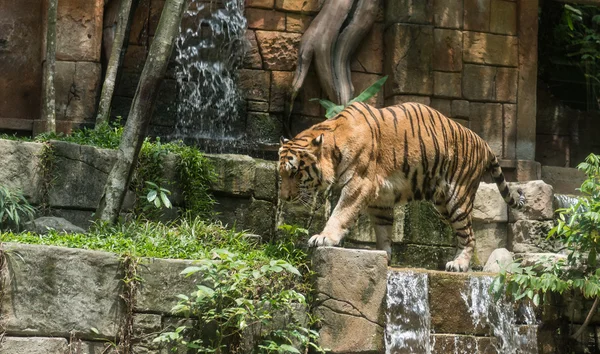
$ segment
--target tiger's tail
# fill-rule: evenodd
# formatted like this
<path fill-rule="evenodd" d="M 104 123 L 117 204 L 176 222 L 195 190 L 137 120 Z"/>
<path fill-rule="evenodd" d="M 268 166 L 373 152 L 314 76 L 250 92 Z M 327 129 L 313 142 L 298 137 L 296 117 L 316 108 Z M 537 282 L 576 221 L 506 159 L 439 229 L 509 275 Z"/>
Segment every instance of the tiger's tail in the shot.
<path fill-rule="evenodd" d="M 518 209 L 522 208 L 525 205 L 526 199 L 522 190 L 517 188 L 518 197 L 515 196 L 510 190 L 505 180 L 504 175 L 498 161 L 497 157 L 494 155 L 489 167 L 490 173 L 500 192 L 500 193 L 505 201 L 511 208 Z"/>

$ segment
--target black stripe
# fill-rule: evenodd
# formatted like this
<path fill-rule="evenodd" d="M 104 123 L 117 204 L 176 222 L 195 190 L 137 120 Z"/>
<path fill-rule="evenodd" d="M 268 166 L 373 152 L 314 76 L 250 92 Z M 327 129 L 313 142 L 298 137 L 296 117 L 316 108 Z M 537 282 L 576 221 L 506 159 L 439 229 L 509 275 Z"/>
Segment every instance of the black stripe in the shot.
<path fill-rule="evenodd" d="M 394 218 L 392 215 L 391 217 L 382 215 L 375 215 L 371 214 L 376 218 L 385 221 L 393 223 L 394 219 Z"/>
<path fill-rule="evenodd" d="M 385 109 L 387 110 L 392 114 L 393 118 L 395 132 L 397 135 L 397 116 L 394 110 L 388 107 Z"/>
<path fill-rule="evenodd" d="M 405 130 L 404 135 L 404 152 L 403 171 L 404 173 L 406 178 L 408 178 L 408 175 L 410 171 L 410 168 L 408 160 L 408 147 L 407 134 L 407 130 Z"/>

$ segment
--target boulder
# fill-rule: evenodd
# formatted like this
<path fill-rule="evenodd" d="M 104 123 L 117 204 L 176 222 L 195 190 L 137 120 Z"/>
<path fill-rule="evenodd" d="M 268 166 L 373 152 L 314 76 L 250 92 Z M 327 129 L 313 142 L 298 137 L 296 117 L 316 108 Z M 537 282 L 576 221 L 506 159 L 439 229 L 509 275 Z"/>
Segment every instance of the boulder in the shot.
<path fill-rule="evenodd" d="M 25 225 L 25 230 L 33 232 L 43 235 L 43 234 L 47 234 L 49 230 L 55 230 L 59 232 L 74 234 L 77 233 L 81 234 L 87 232 L 82 228 L 74 225 L 66 219 L 59 217 L 40 217 L 26 224 Z"/>
<path fill-rule="evenodd" d="M 526 200 L 524 207 L 520 210 L 510 209 L 509 214 L 509 221 L 513 222 L 517 220 L 552 220 L 554 215 L 553 204 L 553 187 L 540 180 L 535 180 L 524 183 L 511 184 L 511 189 L 520 188 L 524 193 Z"/>
<path fill-rule="evenodd" d="M 0 156 L 2 156 L 2 168 L 0 168 L 0 179 L 2 186 L 14 189 L 20 189 L 31 204 L 38 204 L 41 202 L 42 176 L 38 171 L 41 159 L 39 155 L 43 149 L 43 144 L 0 139 Z"/>
<path fill-rule="evenodd" d="M 513 252 L 518 253 L 554 252 L 558 252 L 564 248 L 564 244 L 556 238 L 547 238 L 549 232 L 554 226 L 554 222 L 551 220 L 544 221 L 532 220 L 519 220 L 509 226 L 509 237 Z"/>
<path fill-rule="evenodd" d="M 67 353 L 69 348 L 66 338 L 50 338 L 38 337 L 34 338 L 30 337 L 3 337 L 0 346 L 0 351 L 4 354 L 38 354 L 61 353 Z"/>
<path fill-rule="evenodd" d="M 495 183 L 486 183 L 482 182 L 480 184 L 475 198 L 473 212 L 473 220 L 486 223 L 493 222 L 508 222 L 508 216 L 507 205 L 501 195 Z"/>
<path fill-rule="evenodd" d="M 498 248 L 491 253 L 483 269 L 484 272 L 498 273 L 502 269 L 506 266 L 512 263 L 513 261 L 512 253 L 505 248 Z"/>

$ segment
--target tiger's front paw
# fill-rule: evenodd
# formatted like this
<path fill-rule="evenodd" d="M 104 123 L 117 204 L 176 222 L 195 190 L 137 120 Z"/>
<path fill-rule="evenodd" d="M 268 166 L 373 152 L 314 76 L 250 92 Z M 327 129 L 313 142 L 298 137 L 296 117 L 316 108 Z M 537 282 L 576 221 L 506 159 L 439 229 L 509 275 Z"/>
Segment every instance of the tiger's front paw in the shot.
<path fill-rule="evenodd" d="M 447 262 L 445 267 L 446 271 L 453 272 L 467 272 L 469 268 L 469 260 L 460 257 L 452 261 Z"/>
<path fill-rule="evenodd" d="M 335 246 L 339 244 L 339 241 L 331 238 L 327 236 L 318 234 L 320 235 L 315 235 L 310 238 L 308 242 L 309 247 L 328 246 Z"/>

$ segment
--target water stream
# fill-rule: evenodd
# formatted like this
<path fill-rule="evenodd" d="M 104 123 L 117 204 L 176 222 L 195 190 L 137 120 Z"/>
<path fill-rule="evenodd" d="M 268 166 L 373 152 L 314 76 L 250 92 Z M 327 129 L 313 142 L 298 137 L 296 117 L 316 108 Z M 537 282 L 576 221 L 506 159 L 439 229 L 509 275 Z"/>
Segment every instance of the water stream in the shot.
<path fill-rule="evenodd" d="M 243 99 L 237 84 L 237 70 L 241 68 L 246 48 L 245 33 L 248 23 L 244 15 L 244 0 L 205 1 L 191 0 L 184 15 L 180 29 L 180 34 L 176 41 L 176 77 L 178 85 L 178 97 L 177 120 L 173 138 L 183 140 L 191 144 L 202 145 L 208 141 L 213 149 L 219 152 L 226 148 L 238 145 L 244 133 L 245 123 L 241 110 Z"/>

